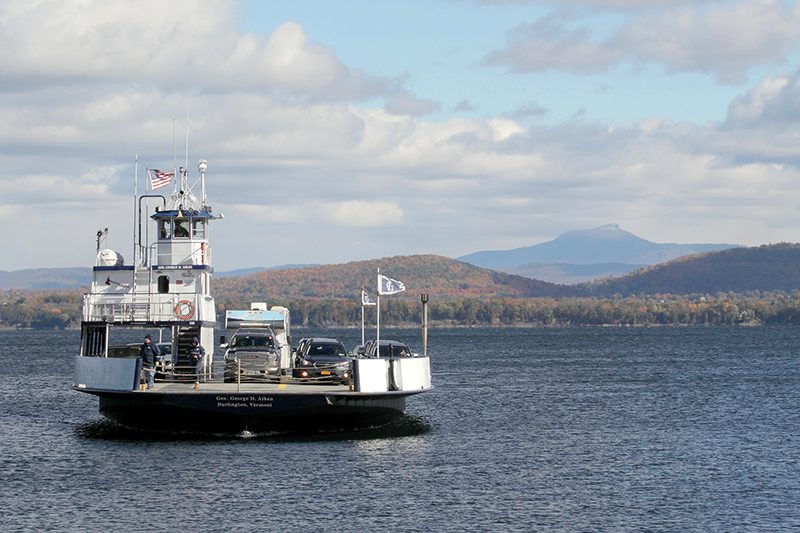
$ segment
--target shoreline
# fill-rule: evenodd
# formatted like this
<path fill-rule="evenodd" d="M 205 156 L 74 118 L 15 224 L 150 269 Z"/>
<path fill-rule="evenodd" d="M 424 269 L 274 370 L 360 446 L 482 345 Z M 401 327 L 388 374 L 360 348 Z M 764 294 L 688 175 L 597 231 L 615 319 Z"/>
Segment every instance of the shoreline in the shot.
<path fill-rule="evenodd" d="M 789 323 L 778 323 L 770 324 L 762 322 L 744 322 L 728 324 L 716 324 L 680 323 L 670 324 L 648 323 L 624 324 L 605 323 L 597 324 L 579 324 L 561 323 L 551 324 L 529 323 L 501 324 L 457 324 L 442 322 L 429 322 L 428 329 L 573 329 L 596 328 L 617 328 L 622 329 L 645 328 L 722 328 L 739 327 L 748 328 L 768 326 L 795 326 L 799 324 Z M 0 326 L 0 332 L 11 331 L 80 331 L 80 327 L 54 328 L 50 327 L 42 328 L 26 327 Z M 297 329 L 317 329 L 321 330 L 334 329 L 360 330 L 360 324 L 340 325 L 334 324 L 332 325 L 293 325 Z M 422 324 L 414 323 L 406 323 L 397 325 L 382 325 L 381 330 L 420 329 Z M 367 329 L 375 330 L 375 325 L 367 325 Z"/>

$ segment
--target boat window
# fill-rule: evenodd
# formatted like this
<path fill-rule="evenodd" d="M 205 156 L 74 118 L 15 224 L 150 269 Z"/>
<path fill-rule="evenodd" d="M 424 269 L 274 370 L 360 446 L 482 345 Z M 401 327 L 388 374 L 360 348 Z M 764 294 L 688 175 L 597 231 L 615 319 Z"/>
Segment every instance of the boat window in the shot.
<path fill-rule="evenodd" d="M 159 239 L 169 239 L 171 232 L 171 220 L 167 219 L 162 219 L 158 221 L 159 235 Z"/>
<path fill-rule="evenodd" d="M 185 218 L 183 219 L 175 219 L 175 227 L 173 235 L 174 238 L 188 238 L 190 234 L 189 235 L 190 220 Z"/>
<path fill-rule="evenodd" d="M 195 239 L 204 239 L 206 231 L 206 221 L 203 219 L 193 219 L 192 224 L 193 231 L 191 236 Z"/>
<path fill-rule="evenodd" d="M 158 292 L 162 294 L 169 292 L 169 277 L 165 275 L 159 276 L 157 281 L 158 287 Z"/>

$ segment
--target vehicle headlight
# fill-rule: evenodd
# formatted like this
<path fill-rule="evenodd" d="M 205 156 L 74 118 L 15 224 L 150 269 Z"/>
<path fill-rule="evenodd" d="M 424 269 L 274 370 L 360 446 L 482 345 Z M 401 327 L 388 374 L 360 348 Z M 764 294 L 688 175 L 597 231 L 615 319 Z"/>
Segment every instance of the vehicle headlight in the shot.
<path fill-rule="evenodd" d="M 300 372 L 301 377 L 308 377 L 308 371 L 304 370 Z"/>

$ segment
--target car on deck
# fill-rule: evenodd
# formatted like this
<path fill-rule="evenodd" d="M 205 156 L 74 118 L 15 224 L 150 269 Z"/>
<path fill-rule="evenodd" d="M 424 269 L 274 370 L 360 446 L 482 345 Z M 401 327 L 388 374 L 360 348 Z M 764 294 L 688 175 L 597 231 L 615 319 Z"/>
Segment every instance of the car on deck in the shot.
<path fill-rule="evenodd" d="M 253 328 L 249 329 L 240 329 L 235 332 L 228 345 L 224 357 L 224 382 L 229 383 L 240 381 L 272 381 L 280 379 L 280 347 L 277 342 L 273 331 L 269 328 Z"/>
<path fill-rule="evenodd" d="M 368 340 L 360 352 L 360 357 L 373 358 L 379 357 L 384 358 L 411 357 L 415 355 L 406 343 L 400 341 L 385 339 L 380 339 L 380 350 L 378 350 L 376 340 Z"/>
<path fill-rule="evenodd" d="M 292 371 L 292 377 L 315 382 L 349 383 L 352 375 L 350 358 L 342 342 L 338 339 L 322 337 L 302 338 L 295 353 L 294 367 Z"/>

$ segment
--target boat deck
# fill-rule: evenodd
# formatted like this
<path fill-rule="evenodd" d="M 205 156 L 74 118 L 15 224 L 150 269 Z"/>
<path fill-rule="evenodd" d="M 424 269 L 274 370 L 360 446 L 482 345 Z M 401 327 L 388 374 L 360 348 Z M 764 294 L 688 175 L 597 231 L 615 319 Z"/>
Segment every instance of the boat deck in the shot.
<path fill-rule="evenodd" d="M 291 383 L 263 382 L 227 383 L 215 381 L 202 382 L 199 389 L 195 390 L 192 383 L 168 382 L 160 382 L 156 381 L 152 389 L 133 391 L 145 394 L 151 393 L 174 394 L 185 394 L 189 393 L 202 394 L 216 393 L 231 394 L 235 393 L 254 394 L 271 394 L 275 393 L 290 394 L 351 393 L 349 385 L 329 383 L 324 384 L 314 383 Z"/>

